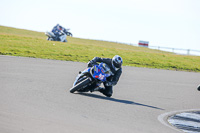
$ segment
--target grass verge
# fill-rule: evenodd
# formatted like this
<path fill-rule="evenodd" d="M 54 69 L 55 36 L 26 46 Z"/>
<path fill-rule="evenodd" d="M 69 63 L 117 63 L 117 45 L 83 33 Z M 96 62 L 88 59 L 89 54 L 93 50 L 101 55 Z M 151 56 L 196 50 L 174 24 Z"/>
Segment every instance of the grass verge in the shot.
<path fill-rule="evenodd" d="M 165 69 L 176 70 L 191 71 L 200 72 L 200 56 L 193 56 L 177 55 L 172 53 L 144 48 L 132 46 L 111 42 L 92 40 L 69 37 L 67 39 L 68 43 L 57 42 L 51 41 L 47 41 L 44 33 L 20 29 L 12 28 L 10 27 L 0 26 L 0 54 L 3 55 L 21 56 L 28 57 L 61 60 L 70 61 L 87 62 L 96 56 L 101 57 L 108 58 L 112 58 L 115 54 L 120 55 L 123 59 L 124 63 L 123 65 L 127 66 L 131 66 L 152 68 Z"/>

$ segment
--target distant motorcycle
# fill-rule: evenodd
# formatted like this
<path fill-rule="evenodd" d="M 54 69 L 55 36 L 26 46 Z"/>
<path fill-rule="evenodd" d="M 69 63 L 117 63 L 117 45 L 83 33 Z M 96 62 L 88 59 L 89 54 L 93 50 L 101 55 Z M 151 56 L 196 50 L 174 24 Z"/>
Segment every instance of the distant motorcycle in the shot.
<path fill-rule="evenodd" d="M 74 93 L 75 91 L 82 92 L 86 92 L 91 91 L 89 92 L 98 91 L 100 84 L 107 81 L 106 78 L 112 75 L 112 73 L 108 65 L 104 63 L 100 63 L 99 65 L 95 65 L 92 67 L 90 67 L 81 72 L 80 71 L 78 76 L 77 76 L 72 88 L 70 90 L 71 93 Z"/>
<path fill-rule="evenodd" d="M 61 41 L 62 39 L 63 42 L 67 42 L 66 37 L 67 36 L 73 36 L 71 32 L 68 31 L 71 29 L 66 29 L 59 31 L 59 37 L 57 34 L 57 36 L 52 32 L 47 32 L 49 31 L 45 32 L 45 34 L 48 38 L 46 39 L 49 41 Z M 60 38 L 62 35 L 63 39 Z"/>

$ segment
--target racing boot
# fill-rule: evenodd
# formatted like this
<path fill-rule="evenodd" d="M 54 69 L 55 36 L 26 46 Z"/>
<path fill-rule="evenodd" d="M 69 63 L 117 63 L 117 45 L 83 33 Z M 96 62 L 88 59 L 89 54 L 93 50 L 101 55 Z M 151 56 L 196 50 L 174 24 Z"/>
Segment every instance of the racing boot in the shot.
<path fill-rule="evenodd" d="M 100 92 L 106 96 L 107 97 L 111 97 L 112 95 L 112 90 L 110 90 L 100 87 L 103 88 L 98 91 Z"/>

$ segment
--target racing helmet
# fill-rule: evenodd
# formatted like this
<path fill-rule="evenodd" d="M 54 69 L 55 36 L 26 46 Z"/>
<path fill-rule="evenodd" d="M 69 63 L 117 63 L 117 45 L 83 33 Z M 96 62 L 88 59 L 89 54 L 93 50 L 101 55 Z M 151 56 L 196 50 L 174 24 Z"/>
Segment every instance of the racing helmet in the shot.
<path fill-rule="evenodd" d="M 62 30 L 63 28 L 63 27 L 59 25 L 59 30 Z"/>
<path fill-rule="evenodd" d="M 113 66 L 115 70 L 117 70 L 121 68 L 123 62 L 122 58 L 118 55 L 115 55 L 112 59 L 112 66 Z"/>

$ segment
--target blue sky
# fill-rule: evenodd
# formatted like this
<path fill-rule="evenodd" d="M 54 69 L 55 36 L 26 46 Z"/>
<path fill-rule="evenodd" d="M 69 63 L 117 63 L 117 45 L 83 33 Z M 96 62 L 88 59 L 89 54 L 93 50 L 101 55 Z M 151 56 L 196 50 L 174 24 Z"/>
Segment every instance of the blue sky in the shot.
<path fill-rule="evenodd" d="M 170 47 L 188 49 L 200 50 L 200 0 L 122 0 L 73 0 L 5 0 L 1 0 L 0 9 L 0 25 L 13 27 L 37 31 L 44 32 L 52 29 L 52 27 L 58 23 L 64 27 L 69 28 L 75 37 L 81 38 L 103 40 L 137 44 L 139 40 L 149 41 L 150 46 L 155 46 Z"/>

